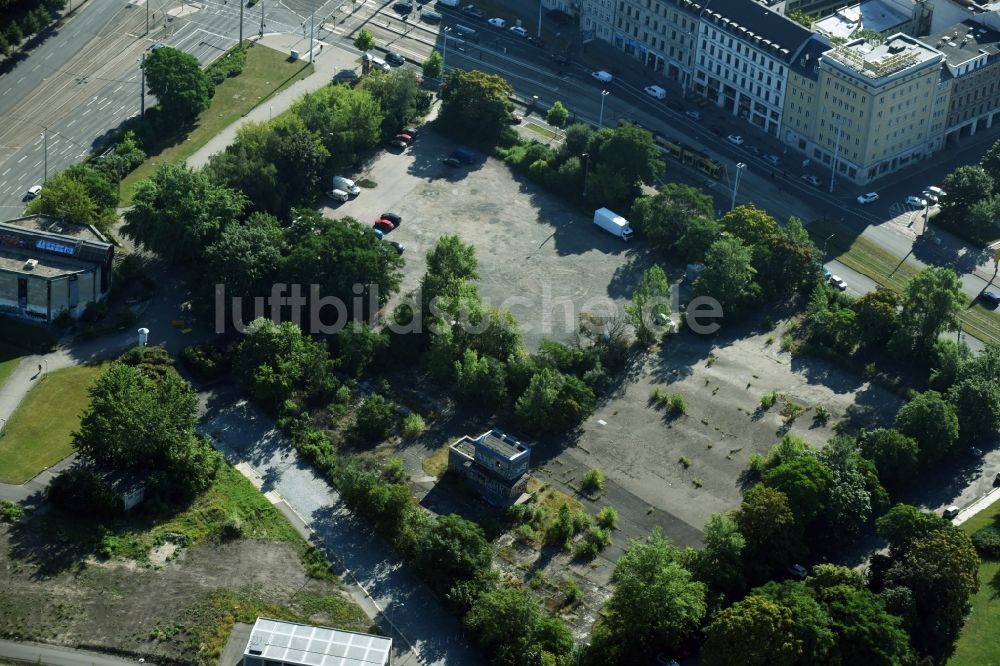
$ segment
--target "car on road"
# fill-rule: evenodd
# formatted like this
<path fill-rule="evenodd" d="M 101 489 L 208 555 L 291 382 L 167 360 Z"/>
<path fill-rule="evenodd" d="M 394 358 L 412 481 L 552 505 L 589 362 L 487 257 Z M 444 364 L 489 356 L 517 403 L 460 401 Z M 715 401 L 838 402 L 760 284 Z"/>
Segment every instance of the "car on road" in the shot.
<path fill-rule="evenodd" d="M 654 85 L 649 85 L 644 88 L 645 93 L 659 100 L 662 100 L 666 98 L 666 90 L 660 86 Z"/>
<path fill-rule="evenodd" d="M 562 54 L 553 53 L 550 58 L 555 62 L 560 65 L 566 65 L 570 63 L 569 58 Z"/>
<path fill-rule="evenodd" d="M 906 198 L 905 202 L 907 205 L 914 206 L 920 208 L 924 208 L 927 204 L 926 200 L 914 195 L 911 195 Z"/>
<path fill-rule="evenodd" d="M 35 199 L 41 192 L 42 186 L 38 185 L 34 185 L 27 190 L 23 196 L 22 201 L 29 201 Z"/>
<path fill-rule="evenodd" d="M 524 27 L 515 25 L 510 27 L 509 30 L 512 33 L 517 35 L 521 37 L 528 37 L 528 32 Z"/>
<path fill-rule="evenodd" d="M 473 151 L 467 148 L 457 148 L 450 156 L 465 164 L 470 165 L 474 163 L 476 155 Z"/>
<path fill-rule="evenodd" d="M 516 113 L 511 113 L 510 118 L 510 123 L 518 125 L 522 123 L 524 119 L 523 115 Z"/>
<path fill-rule="evenodd" d="M 399 1 L 392 4 L 392 9 L 396 12 L 400 14 L 408 14 L 412 12 L 413 8 L 412 4 L 408 1 Z"/>
<path fill-rule="evenodd" d="M 780 166 L 781 162 L 780 158 L 776 155 L 772 154 L 768 154 L 763 156 L 764 160 L 774 167 Z"/>
<path fill-rule="evenodd" d="M 943 512 L 943 517 L 946 519 L 952 519 L 956 517 L 960 513 L 960 509 L 956 506 L 953 505 L 946 508 Z"/>
<path fill-rule="evenodd" d="M 403 152 L 409 145 L 408 143 L 397 138 L 390 140 L 389 145 L 390 147 L 395 148 Z"/>
<path fill-rule="evenodd" d="M 805 174 L 800 177 L 803 181 L 815 187 L 820 187 L 821 183 L 820 179 L 814 175 L 810 174 Z"/>
<path fill-rule="evenodd" d="M 841 291 L 846 291 L 848 285 L 844 279 L 836 275 L 831 275 L 828 280 L 830 284 L 836 288 Z"/>
<path fill-rule="evenodd" d="M 412 144 L 413 140 L 413 136 L 407 132 L 401 132 L 394 137 L 395 140 L 401 141 L 408 145 Z"/>
<path fill-rule="evenodd" d="M 744 144 L 744 139 L 740 135 L 734 134 L 730 134 L 726 137 L 728 141 L 733 144 L 739 146 Z"/>
<path fill-rule="evenodd" d="M 387 241 L 396 251 L 398 255 L 402 255 L 405 251 L 405 247 L 403 244 L 393 240 L 389 240 L 391 241 Z"/>
<path fill-rule="evenodd" d="M 488 21 L 489 24 L 495 27 L 502 29 L 506 27 L 506 22 L 504 19 L 496 17 L 497 18 L 490 18 Z"/>
<path fill-rule="evenodd" d="M 880 198 L 878 193 L 874 192 L 870 192 L 857 196 L 857 202 L 862 205 L 874 202 Z"/>
<path fill-rule="evenodd" d="M 380 231 L 384 234 L 389 233 L 395 229 L 395 225 L 394 225 L 389 221 L 384 219 L 380 219 L 375 221 L 373 228 Z"/>
<path fill-rule="evenodd" d="M 695 121 L 700 121 L 701 115 L 699 111 L 695 110 L 690 110 L 685 112 L 685 115 Z"/>
<path fill-rule="evenodd" d="M 399 227 L 401 225 L 402 219 L 400 214 L 393 212 L 382 212 L 378 219 L 382 219 L 390 221 L 395 227 Z"/>
<path fill-rule="evenodd" d="M 442 159 L 442 163 L 448 166 L 453 167 L 458 167 L 462 165 L 459 159 L 453 156 L 450 156 Z"/>
<path fill-rule="evenodd" d="M 595 79 L 601 82 L 606 83 L 610 83 L 613 79 L 612 75 L 606 71 L 602 70 L 598 70 L 593 72 L 592 72 L 591 76 Z"/>
<path fill-rule="evenodd" d="M 985 291 L 980 295 L 980 300 L 989 307 L 994 309 L 1000 306 L 1000 294 L 993 291 Z"/>
<path fill-rule="evenodd" d="M 436 24 L 441 22 L 443 17 L 439 12 L 432 10 L 423 10 L 420 16 L 420 19 L 428 23 Z"/>
<path fill-rule="evenodd" d="M 543 39 L 539 37 L 532 35 L 527 35 L 526 39 L 528 43 L 540 48 L 544 48 L 545 44 Z"/>
<path fill-rule="evenodd" d="M 481 19 L 485 17 L 485 11 L 474 6 L 476 5 L 469 4 L 462 8 L 462 12 L 469 16 L 477 19 Z"/>
<path fill-rule="evenodd" d="M 402 55 L 397 52 L 390 51 L 386 53 L 385 57 L 385 61 L 391 65 L 399 66 L 405 64 L 406 60 Z"/>
<path fill-rule="evenodd" d="M 334 189 L 326 193 L 328 197 L 337 201 L 344 202 L 348 201 L 350 197 L 349 193 L 343 190 L 338 189 Z"/>

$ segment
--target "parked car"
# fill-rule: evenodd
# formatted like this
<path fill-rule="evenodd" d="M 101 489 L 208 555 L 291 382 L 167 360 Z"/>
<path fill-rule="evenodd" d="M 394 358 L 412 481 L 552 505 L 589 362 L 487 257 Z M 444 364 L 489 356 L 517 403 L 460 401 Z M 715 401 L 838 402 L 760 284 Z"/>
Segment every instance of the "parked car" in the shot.
<path fill-rule="evenodd" d="M 394 137 L 395 139 L 403 142 L 408 145 L 413 142 L 413 136 L 407 132 L 403 132 L 398 134 Z"/>
<path fill-rule="evenodd" d="M 400 150 L 404 150 L 408 147 L 408 143 L 397 138 L 390 140 L 389 145 L 390 147 L 395 148 Z"/>
<path fill-rule="evenodd" d="M 510 124 L 521 124 L 524 119 L 523 115 L 516 113 L 511 113 L 510 118 Z"/>
<path fill-rule="evenodd" d="M 946 519 L 952 519 L 956 517 L 960 513 L 960 509 L 956 506 L 953 505 L 946 508 L 943 513 L 943 517 Z"/>
<path fill-rule="evenodd" d="M 931 204 L 936 204 L 940 202 L 938 196 L 932 193 L 925 189 L 921 194 L 922 199 L 923 198 Z"/>
<path fill-rule="evenodd" d="M 385 61 L 392 65 L 399 66 L 405 64 L 406 60 L 402 55 L 396 52 L 387 52 L 385 57 Z"/>
<path fill-rule="evenodd" d="M 690 110 L 685 112 L 688 117 L 696 121 L 700 121 L 701 115 L 699 111 L 695 110 Z"/>
<path fill-rule="evenodd" d="M 924 208 L 927 204 L 926 200 L 914 195 L 911 195 L 906 198 L 905 202 L 907 205 L 914 206 L 920 208 Z"/>
<path fill-rule="evenodd" d="M 989 308 L 997 308 L 1000 304 L 1000 294 L 993 291 L 986 291 L 981 294 L 980 298 Z"/>
<path fill-rule="evenodd" d="M 946 196 L 946 192 L 938 186 L 928 186 L 925 191 L 927 195 L 930 195 L 935 197 L 934 201 L 937 202 Z"/>
<path fill-rule="evenodd" d="M 374 222 L 373 228 L 378 230 L 385 234 L 389 233 L 395 229 L 395 225 L 393 225 L 389 220 L 380 219 Z"/>
<path fill-rule="evenodd" d="M 831 275 L 829 278 L 829 283 L 841 291 L 846 291 L 848 285 L 844 279 L 836 275 Z"/>
<path fill-rule="evenodd" d="M 474 163 L 475 159 L 475 154 L 472 150 L 465 148 L 459 148 L 452 152 L 451 157 L 455 158 L 462 163 L 470 165 Z"/>
<path fill-rule="evenodd" d="M 488 21 L 489 24 L 497 28 L 502 29 L 506 27 L 506 22 L 504 19 L 496 17 L 498 18 L 490 18 Z"/>
<path fill-rule="evenodd" d="M 391 71 L 391 67 L 385 60 L 378 58 L 366 53 L 363 58 L 368 62 L 369 62 L 372 69 L 376 69 L 387 72 Z"/>
<path fill-rule="evenodd" d="M 461 163 L 459 159 L 453 156 L 450 156 L 442 159 L 442 163 L 448 166 L 457 167 L 461 166 Z"/>
<path fill-rule="evenodd" d="M 771 166 L 776 167 L 780 166 L 781 162 L 780 158 L 776 155 L 772 154 L 763 155 L 763 159 L 771 165 Z"/>
<path fill-rule="evenodd" d="M 348 201 L 350 197 L 349 193 L 343 190 L 337 189 L 333 189 L 327 193 L 327 196 L 337 201 L 344 202 Z"/>
<path fill-rule="evenodd" d="M 441 22 L 443 17 L 439 12 L 432 10 L 424 10 L 420 15 L 420 19 L 423 21 L 434 24 Z"/>
<path fill-rule="evenodd" d="M 339 189 L 347 192 L 354 197 L 360 193 L 360 189 L 353 180 L 347 178 L 342 176 L 333 177 L 333 189 Z"/>
<path fill-rule="evenodd" d="M 481 19 L 485 17 L 485 11 L 478 8 L 471 4 L 463 7 L 462 12 L 469 16 L 477 19 Z"/>
<path fill-rule="evenodd" d="M 727 136 L 727 140 L 731 143 L 735 145 L 739 146 L 744 144 L 744 139 L 739 135 L 735 134 L 731 134 Z"/>
<path fill-rule="evenodd" d="M 656 99 L 661 100 L 665 99 L 667 95 L 667 91 L 663 88 L 659 86 L 655 85 L 649 85 L 644 88 L 645 93 Z"/>
<path fill-rule="evenodd" d="M 597 80 L 604 83 L 610 83 L 613 79 L 612 75 L 606 71 L 602 70 L 599 70 L 592 72 L 591 76 Z"/>
<path fill-rule="evenodd" d="M 400 227 L 402 220 L 401 216 L 397 213 L 393 212 L 383 212 L 378 218 L 390 221 L 395 227 Z"/>
<path fill-rule="evenodd" d="M 566 65 L 570 63 L 569 59 L 565 55 L 553 53 L 551 57 L 553 61 L 560 65 Z"/>
<path fill-rule="evenodd" d="M 871 192 L 857 196 L 857 202 L 862 205 L 874 202 L 879 199 L 879 194 L 875 192 Z"/>
<path fill-rule="evenodd" d="M 396 12 L 400 14 L 408 14 L 412 12 L 413 8 L 412 4 L 408 1 L 401 1 L 396 2 L 392 5 L 392 9 Z"/>
<path fill-rule="evenodd" d="M 821 183 L 820 179 L 814 175 L 810 174 L 805 174 L 800 177 L 803 181 L 815 187 L 820 187 Z"/>
<path fill-rule="evenodd" d="M 972 446 L 974 447 L 970 447 L 970 453 L 975 457 L 980 458 L 984 456 L 984 451 L 978 447 Z"/>
<path fill-rule="evenodd" d="M 543 39 L 539 37 L 532 35 L 527 35 L 526 39 L 528 43 L 540 48 L 544 48 L 545 44 Z"/>
<path fill-rule="evenodd" d="M 384 239 L 384 235 L 383 233 L 380 229 L 376 228 L 373 227 L 372 230 L 373 234 L 380 240 Z"/>
<path fill-rule="evenodd" d="M 32 200 L 41 194 L 42 186 L 38 185 L 33 185 L 27 190 L 23 196 L 23 201 L 28 201 Z"/>
<path fill-rule="evenodd" d="M 524 27 L 515 25 L 510 27 L 509 30 L 512 33 L 517 35 L 521 37 L 528 37 L 528 32 Z"/>
<path fill-rule="evenodd" d="M 396 250 L 397 254 L 402 255 L 405 250 L 405 246 L 397 241 L 391 240 L 387 242 Z"/>
<path fill-rule="evenodd" d="M 419 133 L 419 130 L 415 127 L 406 127 L 401 130 L 401 133 L 411 136 L 411 140 L 415 140 Z"/>

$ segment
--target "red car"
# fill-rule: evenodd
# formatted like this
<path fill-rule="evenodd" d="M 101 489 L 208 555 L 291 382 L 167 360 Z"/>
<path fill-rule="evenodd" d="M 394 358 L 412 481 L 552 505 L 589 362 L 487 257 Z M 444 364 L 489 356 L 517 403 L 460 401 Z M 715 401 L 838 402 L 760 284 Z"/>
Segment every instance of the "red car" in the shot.
<path fill-rule="evenodd" d="M 373 228 L 377 229 L 384 234 L 388 233 L 394 230 L 395 226 L 389 221 L 385 219 L 379 219 L 374 223 Z"/>
<path fill-rule="evenodd" d="M 395 140 L 402 141 L 408 145 L 412 143 L 413 139 L 411 135 L 405 133 L 401 133 L 395 136 Z"/>

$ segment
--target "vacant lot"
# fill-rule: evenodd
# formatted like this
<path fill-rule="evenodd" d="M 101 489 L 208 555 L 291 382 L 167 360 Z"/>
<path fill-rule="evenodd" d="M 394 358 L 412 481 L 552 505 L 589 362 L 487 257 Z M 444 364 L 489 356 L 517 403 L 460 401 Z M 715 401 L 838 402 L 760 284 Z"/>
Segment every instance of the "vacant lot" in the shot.
<path fill-rule="evenodd" d="M 234 622 L 252 622 L 258 614 L 368 631 L 369 621 L 322 566 L 306 555 L 306 545 L 279 513 L 255 488 L 232 468 L 225 468 L 214 486 L 188 508 L 172 516 L 129 515 L 129 519 L 100 524 L 63 516 L 57 511 L 27 517 L 13 526 L 0 525 L 0 636 L 142 656 L 158 663 L 213 664 Z M 307 577 L 306 558 L 314 565 L 309 569 L 321 579 Z"/>
<path fill-rule="evenodd" d="M 71 434 L 79 426 L 80 416 L 89 403 L 88 389 L 103 367 L 98 365 L 71 367 L 45 374 L 35 381 L 39 383 L 29 391 L 9 420 L 0 438 L 0 482 L 18 484 L 25 482 L 72 453 Z"/>

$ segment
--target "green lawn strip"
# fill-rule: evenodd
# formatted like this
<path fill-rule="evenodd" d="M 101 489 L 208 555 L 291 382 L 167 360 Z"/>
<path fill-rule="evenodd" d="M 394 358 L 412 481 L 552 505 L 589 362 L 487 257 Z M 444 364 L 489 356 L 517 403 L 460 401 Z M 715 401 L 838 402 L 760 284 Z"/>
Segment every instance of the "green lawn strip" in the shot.
<path fill-rule="evenodd" d="M 23 356 L 29 353 L 20 347 L 0 340 L 0 386 L 2 386 L 13 371 L 17 366 Z"/>
<path fill-rule="evenodd" d="M 528 121 L 525 126 L 527 130 L 531 131 L 550 139 L 560 138 L 558 134 L 540 125 Z"/>
<path fill-rule="evenodd" d="M 210 106 L 201 113 L 195 127 L 189 134 L 177 137 L 179 142 L 166 148 L 159 153 L 148 157 L 146 161 L 124 179 L 121 185 L 121 206 L 130 206 L 136 186 L 142 181 L 150 177 L 161 164 L 184 161 L 224 129 L 270 97 L 297 81 L 312 73 L 314 67 L 303 61 L 289 62 L 286 55 L 267 47 L 257 46 L 248 50 L 245 65 L 241 74 L 227 79 L 217 87 Z"/>
<path fill-rule="evenodd" d="M 908 282 L 920 272 L 917 268 L 886 251 L 862 236 L 854 236 L 852 232 L 839 223 L 828 221 L 817 221 L 806 227 L 814 241 L 820 246 L 829 235 L 834 234 L 827 247 L 839 262 L 855 271 L 868 277 L 882 285 L 903 294 Z M 959 316 L 964 331 L 986 342 L 1000 343 L 1000 316 L 987 310 L 977 303 L 962 310 Z M 849 245 L 845 240 L 853 236 Z"/>
<path fill-rule="evenodd" d="M 1000 560 L 984 560 L 979 570 L 980 590 L 970 599 L 971 611 L 964 625 L 953 656 L 948 662 L 950 666 L 980 666 L 990 664 L 1000 664 Z M 962 529 L 971 535 L 977 530 L 993 522 L 1000 514 L 1000 500 L 961 525 Z"/>
<path fill-rule="evenodd" d="M 89 402 L 88 389 L 103 367 L 95 365 L 71 367 L 49 373 L 27 394 L 9 420 L 0 438 L 0 483 L 22 484 L 45 469 L 52 466 L 72 452 L 71 433 L 78 428 L 80 417 Z"/>

